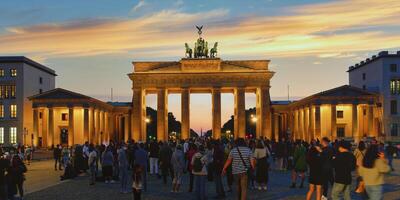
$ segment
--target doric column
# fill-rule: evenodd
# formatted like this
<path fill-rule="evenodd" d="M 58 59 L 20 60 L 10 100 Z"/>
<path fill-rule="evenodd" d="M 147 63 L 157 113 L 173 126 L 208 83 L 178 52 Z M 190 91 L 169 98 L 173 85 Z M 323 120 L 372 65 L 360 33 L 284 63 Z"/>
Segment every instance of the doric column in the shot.
<path fill-rule="evenodd" d="M 336 114 L 337 116 L 336 109 L 336 104 L 332 103 L 331 106 L 331 139 L 333 140 L 337 138 L 337 118 Z"/>
<path fill-rule="evenodd" d="M 315 113 L 314 117 L 315 125 L 315 134 L 317 138 L 322 139 L 321 130 L 321 114 L 320 105 L 316 105 L 315 108 Z"/>
<path fill-rule="evenodd" d="M 137 88 L 139 89 L 133 89 L 133 110 L 132 131 L 133 129 L 132 137 L 135 141 L 139 141 L 142 137 L 142 135 L 146 135 L 146 126 L 145 121 L 146 115 L 145 96 L 145 92 L 143 89 Z"/>
<path fill-rule="evenodd" d="M 235 88 L 234 93 L 234 106 L 235 104 L 234 113 L 234 137 L 236 138 L 240 137 L 241 138 L 245 138 L 245 122 L 246 124 L 245 115 L 245 89 L 241 87 L 239 88 Z"/>
<path fill-rule="evenodd" d="M 257 126 L 256 132 L 257 137 L 261 137 L 260 136 L 269 138 L 270 140 L 272 137 L 272 127 L 271 129 L 272 124 L 271 117 L 270 98 L 269 91 L 269 87 L 265 86 L 257 88 L 256 95 L 256 107 L 257 122 L 256 126 Z"/>
<path fill-rule="evenodd" d="M 221 93 L 220 88 L 213 88 L 212 93 L 212 130 L 213 138 L 216 139 L 220 139 L 221 137 Z"/>
<path fill-rule="evenodd" d="M 373 113 L 373 106 L 374 105 L 370 104 L 368 106 L 368 111 L 367 115 L 368 119 L 368 133 L 370 137 L 376 136 L 375 133 L 374 128 Z"/>
<path fill-rule="evenodd" d="M 42 120 L 41 118 L 42 124 L 42 143 L 43 147 L 47 148 L 48 147 L 52 147 L 48 145 L 48 126 L 47 117 L 47 113 L 45 108 L 42 108 L 41 110 L 42 116 Z"/>
<path fill-rule="evenodd" d="M 358 105 L 357 103 L 353 103 L 352 106 L 352 137 L 356 140 L 354 141 L 358 143 L 360 138 L 359 136 L 358 129 Z"/>
<path fill-rule="evenodd" d="M 309 125 L 308 127 L 308 122 L 307 107 L 305 107 L 302 109 L 303 113 L 303 140 L 308 141 L 308 131 Z"/>
<path fill-rule="evenodd" d="M 84 108 L 83 120 L 84 132 L 84 142 L 89 141 L 89 108 L 85 107 Z"/>
<path fill-rule="evenodd" d="M 55 143 L 54 130 L 54 111 L 52 107 L 48 107 L 48 141 L 49 146 L 56 145 Z"/>
<path fill-rule="evenodd" d="M 314 116 L 313 113 L 312 105 L 310 105 L 308 110 L 309 126 L 308 132 L 309 132 L 310 139 L 314 139 L 315 137 L 314 121 L 313 116 Z"/>
<path fill-rule="evenodd" d="M 274 124 L 273 133 L 271 137 L 271 138 L 276 140 L 276 141 L 281 138 L 280 135 L 280 131 L 279 133 L 280 128 L 279 121 L 280 115 L 278 114 L 272 114 L 274 115 L 271 115 L 275 117 L 272 119 Z"/>
<path fill-rule="evenodd" d="M 128 141 L 130 137 L 129 136 L 129 115 L 124 115 L 124 141 L 126 142 Z"/>
<path fill-rule="evenodd" d="M 68 125 L 68 146 L 72 146 L 74 143 L 74 109 L 73 107 L 69 107 L 69 111 L 68 118 L 69 116 Z"/>
<path fill-rule="evenodd" d="M 90 143 L 93 143 L 94 145 L 95 141 L 95 111 L 94 113 L 95 108 L 91 108 L 93 109 L 90 109 L 90 119 L 91 117 L 90 124 L 90 130 L 89 139 Z"/>
<path fill-rule="evenodd" d="M 186 139 L 190 137 L 190 91 L 188 88 L 184 88 L 182 89 L 181 98 L 181 119 L 182 123 L 181 126 L 181 135 L 182 139 Z"/>
<path fill-rule="evenodd" d="M 168 139 L 168 110 L 167 112 L 168 104 L 167 106 L 168 95 L 167 90 L 164 88 L 160 89 L 158 89 L 157 94 L 157 139 L 163 141 L 167 141 Z"/>
<path fill-rule="evenodd" d="M 33 142 L 32 142 L 35 147 L 39 146 L 38 145 L 38 139 L 39 123 L 39 115 L 38 108 L 34 108 L 33 111 L 33 136 L 34 134 Z"/>

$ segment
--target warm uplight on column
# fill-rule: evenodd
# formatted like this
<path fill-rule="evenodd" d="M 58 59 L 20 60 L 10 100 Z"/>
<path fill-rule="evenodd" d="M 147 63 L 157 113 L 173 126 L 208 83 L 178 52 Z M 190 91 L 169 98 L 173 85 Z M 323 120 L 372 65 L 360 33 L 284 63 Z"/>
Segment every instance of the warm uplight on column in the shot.
<path fill-rule="evenodd" d="M 151 121 L 152 120 L 148 117 L 146 117 L 145 120 L 146 123 L 150 123 Z"/>
<path fill-rule="evenodd" d="M 251 115 L 250 117 L 252 122 L 255 123 L 257 122 L 257 117 L 252 114 Z"/>

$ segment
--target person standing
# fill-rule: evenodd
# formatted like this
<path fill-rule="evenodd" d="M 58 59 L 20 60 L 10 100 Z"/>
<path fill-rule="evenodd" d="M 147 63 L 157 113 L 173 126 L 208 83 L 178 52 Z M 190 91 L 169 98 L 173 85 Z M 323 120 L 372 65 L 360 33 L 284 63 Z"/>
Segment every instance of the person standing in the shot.
<path fill-rule="evenodd" d="M 333 175 L 333 171 L 332 160 L 334 155 L 334 151 L 332 147 L 330 145 L 330 141 L 327 137 L 323 137 L 321 142 L 322 148 L 322 154 L 323 168 L 322 166 L 324 177 L 323 175 L 324 180 L 322 188 L 322 191 L 323 195 L 321 199 L 323 200 L 327 200 L 329 185 L 333 185 L 333 180 L 334 182 Z"/>
<path fill-rule="evenodd" d="M 225 196 L 224 188 L 223 186 L 221 173 L 224 165 L 224 152 L 223 147 L 220 143 L 219 141 L 215 141 L 215 143 L 213 146 L 213 155 L 214 175 L 214 179 L 216 187 L 216 191 L 217 195 L 216 198 L 224 198 Z M 210 171 L 207 172 L 210 173 Z"/>
<path fill-rule="evenodd" d="M 31 147 L 27 146 L 27 148 L 25 150 L 25 155 L 27 162 L 28 165 L 30 165 L 31 159 L 32 161 L 33 153 L 33 149 Z"/>
<path fill-rule="evenodd" d="M 350 151 L 351 147 L 351 143 L 344 141 L 340 141 L 338 149 L 339 153 L 338 153 L 333 161 L 333 165 L 335 174 L 334 183 L 332 190 L 332 200 L 339 200 L 342 195 L 345 200 L 351 200 L 350 191 L 351 191 L 352 171 L 354 171 L 356 167 L 356 159 L 354 155 Z"/>
<path fill-rule="evenodd" d="M 238 138 L 236 143 L 237 147 L 233 148 L 230 153 L 226 162 L 225 163 L 222 173 L 222 175 L 225 175 L 228 167 L 232 164 L 232 174 L 237 176 L 238 184 L 238 199 L 241 200 L 245 200 L 247 197 L 248 176 L 247 174 L 251 167 L 253 170 L 255 167 L 255 162 L 253 157 L 252 152 L 246 145 L 245 140 L 242 138 Z"/>
<path fill-rule="evenodd" d="M 199 151 L 195 154 L 194 155 L 191 161 L 193 167 L 192 172 L 194 176 L 195 186 L 195 191 L 196 199 L 199 200 L 204 200 L 208 198 L 206 196 L 207 192 L 206 187 L 207 171 L 207 167 L 208 163 L 207 156 L 205 152 L 205 149 L 203 145 L 199 145 Z"/>
<path fill-rule="evenodd" d="M 186 152 L 187 161 L 188 159 L 188 164 L 187 168 L 189 173 L 189 192 L 192 192 L 193 188 L 194 176 L 192 172 L 192 166 L 191 161 L 195 153 L 196 155 L 197 151 L 197 146 L 195 144 L 191 143 L 189 145 L 189 149 L 187 153 Z"/>
<path fill-rule="evenodd" d="M 54 165 L 55 170 L 57 170 L 57 166 L 58 164 L 58 169 L 61 170 L 62 170 L 61 165 L 61 152 L 60 145 L 58 145 L 54 148 L 53 149 Z"/>
<path fill-rule="evenodd" d="M 362 176 L 363 180 L 365 184 L 365 188 L 368 196 L 371 200 L 379 200 L 383 199 L 383 194 L 384 174 L 390 172 L 390 167 L 387 162 L 385 158 L 385 154 L 383 152 L 379 152 L 377 145 L 370 145 L 367 149 L 362 164 L 359 168 L 359 175 Z"/>
<path fill-rule="evenodd" d="M 182 145 L 178 144 L 171 158 L 171 162 L 173 169 L 174 173 L 173 186 L 171 192 L 176 192 L 178 194 L 181 183 L 185 165 L 184 154 L 182 149 Z"/>
<path fill-rule="evenodd" d="M 385 150 L 387 156 L 388 164 L 390 167 L 392 171 L 394 171 L 393 164 L 392 165 L 394 156 L 395 155 L 397 151 L 396 147 L 393 146 L 391 142 L 388 142 L 388 145 Z"/>
<path fill-rule="evenodd" d="M 102 152 L 102 157 L 101 161 L 103 177 L 104 177 L 105 181 L 106 184 L 110 183 L 114 180 L 112 180 L 113 172 L 113 167 L 114 157 L 110 147 L 109 145 L 103 153 Z"/>
<path fill-rule="evenodd" d="M 144 149 L 144 144 L 142 143 L 140 143 L 138 148 L 135 152 L 135 164 L 140 166 L 142 168 L 142 172 L 141 175 L 142 175 L 141 179 L 143 186 L 143 190 L 146 191 L 147 191 L 147 171 L 148 155 L 146 151 Z"/>
<path fill-rule="evenodd" d="M 159 156 L 159 150 L 160 150 L 157 142 L 156 141 L 152 141 L 150 144 L 149 149 L 150 169 L 150 175 L 157 174 L 155 175 L 159 175 L 159 168 L 158 164 Z"/>
<path fill-rule="evenodd" d="M 355 149 L 354 154 L 354 155 L 356 159 L 357 182 L 358 182 L 355 192 L 357 193 L 361 193 L 365 192 L 365 186 L 361 176 L 359 174 L 358 169 L 362 164 L 363 159 L 365 155 L 366 149 L 365 143 L 362 141 L 360 141 L 358 145 L 358 148 Z"/>
<path fill-rule="evenodd" d="M 142 165 L 134 164 L 132 176 L 133 183 L 132 181 L 133 199 L 136 200 L 140 200 L 141 198 L 141 192 L 143 188 L 143 184 L 142 180 L 143 174 L 143 170 L 141 166 Z"/>
<path fill-rule="evenodd" d="M 127 148 L 125 144 L 122 144 L 118 150 L 118 159 L 119 165 L 118 165 L 120 169 L 119 170 L 120 179 L 121 183 L 121 193 L 128 193 L 128 169 L 129 165 L 127 156 L 126 151 L 127 153 Z"/>
<path fill-rule="evenodd" d="M 90 185 L 94 185 L 95 184 L 96 176 L 97 171 L 96 170 L 97 166 L 96 168 L 97 162 L 96 163 L 97 157 L 97 153 L 95 149 L 93 144 L 90 144 L 88 149 L 89 153 L 88 161 L 88 165 L 90 172 L 90 179 L 89 183 Z"/>
<path fill-rule="evenodd" d="M 304 184 L 305 176 L 305 172 L 307 171 L 306 154 L 306 149 L 301 141 L 298 141 L 296 145 L 293 158 L 294 164 L 294 168 L 292 171 L 292 183 L 291 188 L 295 188 L 296 186 L 297 176 L 299 175 L 301 178 L 301 183 L 299 187 L 299 188 L 303 188 Z"/>
<path fill-rule="evenodd" d="M 64 147 L 62 150 L 62 155 L 63 167 L 66 168 L 66 166 L 69 160 L 70 156 L 70 152 L 68 147 Z"/>
<path fill-rule="evenodd" d="M 258 186 L 258 190 L 263 190 L 261 189 L 267 190 L 269 164 L 267 159 L 268 159 L 269 152 L 267 148 L 265 148 L 261 140 L 258 140 L 257 143 L 254 153 L 254 157 L 256 160 L 256 178 Z"/>
<path fill-rule="evenodd" d="M 159 157 L 160 164 L 162 176 L 163 178 L 163 183 L 166 184 L 167 182 L 167 178 L 170 171 L 171 165 L 170 160 L 171 162 L 172 150 L 168 144 L 167 142 L 164 142 L 160 150 Z M 171 175 L 172 177 L 172 174 Z"/>
<path fill-rule="evenodd" d="M 316 145 L 317 146 L 312 146 L 309 151 L 307 156 L 307 160 L 309 167 L 309 173 L 310 171 L 309 178 L 309 190 L 306 197 L 307 200 L 311 200 L 311 198 L 315 190 L 316 190 L 316 200 L 321 200 L 322 192 L 323 177 L 322 168 L 323 163 L 322 162 L 322 158 L 321 156 L 322 150 L 320 146 Z"/>
<path fill-rule="evenodd" d="M 9 159 L 5 158 L 4 154 L 3 156 L 3 151 L 1 147 L 0 150 L 0 199 L 7 199 L 7 182 L 6 175 L 5 173 L 9 170 L 10 166 L 10 162 Z"/>
<path fill-rule="evenodd" d="M 7 186 L 14 188 L 16 188 L 12 190 L 15 191 L 15 193 L 14 194 L 10 194 L 9 197 L 11 196 L 12 197 L 16 194 L 16 189 L 18 189 L 19 194 L 20 198 L 18 199 L 23 200 L 24 195 L 23 182 L 25 181 L 24 174 L 25 173 L 27 172 L 27 169 L 25 165 L 21 159 L 18 155 L 14 155 L 12 159 L 11 166 L 8 171 L 11 180 L 10 183 L 12 184 Z"/>

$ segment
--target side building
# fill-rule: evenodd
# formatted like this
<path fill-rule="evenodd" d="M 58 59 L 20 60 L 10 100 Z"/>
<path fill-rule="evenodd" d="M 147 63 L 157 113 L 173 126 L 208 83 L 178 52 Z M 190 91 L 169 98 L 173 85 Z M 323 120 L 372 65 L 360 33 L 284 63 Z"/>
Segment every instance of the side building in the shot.
<path fill-rule="evenodd" d="M 22 144 L 22 143 L 30 145 L 34 144 L 33 141 L 41 142 L 34 139 L 33 126 L 33 120 L 32 103 L 27 97 L 47 91 L 55 88 L 55 79 L 56 75 L 55 71 L 24 56 L 5 56 L 0 58 L 0 144 L 3 145 Z"/>
<path fill-rule="evenodd" d="M 394 141 L 398 141 L 400 138 L 400 117 L 399 113 L 400 95 L 400 51 L 394 54 L 392 54 L 387 51 L 383 51 L 367 59 L 366 60 L 349 67 L 348 71 L 349 77 L 349 85 L 360 88 L 367 91 L 377 93 L 380 99 L 382 109 L 382 127 L 379 127 L 379 136 L 385 138 L 385 140 Z M 380 125 L 378 121 L 374 121 L 373 126 L 378 126 Z"/>

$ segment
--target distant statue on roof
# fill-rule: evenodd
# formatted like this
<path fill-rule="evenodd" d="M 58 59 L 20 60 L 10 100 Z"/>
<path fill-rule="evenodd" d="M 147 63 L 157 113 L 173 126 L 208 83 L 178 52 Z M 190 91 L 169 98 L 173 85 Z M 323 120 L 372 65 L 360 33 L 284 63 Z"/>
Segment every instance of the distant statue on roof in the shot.
<path fill-rule="evenodd" d="M 214 45 L 213 49 L 212 47 L 210 51 L 210 56 L 211 58 L 215 58 L 217 55 L 217 50 L 218 42 L 215 42 Z"/>
<path fill-rule="evenodd" d="M 186 58 L 192 58 L 191 54 L 193 53 L 193 57 L 196 58 L 203 58 L 216 57 L 217 53 L 217 43 L 215 43 L 213 48 L 212 48 L 210 52 L 210 57 L 209 55 L 208 42 L 203 39 L 201 35 L 202 35 L 202 30 L 203 26 L 194 26 L 196 27 L 198 31 L 199 37 L 195 43 L 193 50 L 192 52 L 192 50 L 186 42 L 185 45 L 186 50 L 185 54 Z"/>
<path fill-rule="evenodd" d="M 186 58 L 192 58 L 192 50 L 186 42 L 185 45 L 186 50 L 185 54 Z"/>

